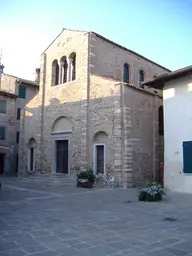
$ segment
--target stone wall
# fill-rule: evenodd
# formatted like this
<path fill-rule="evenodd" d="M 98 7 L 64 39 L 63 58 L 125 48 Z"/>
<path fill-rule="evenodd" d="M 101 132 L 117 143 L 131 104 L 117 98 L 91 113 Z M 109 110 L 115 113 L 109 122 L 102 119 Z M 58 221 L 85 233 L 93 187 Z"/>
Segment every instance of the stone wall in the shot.
<path fill-rule="evenodd" d="M 145 80 L 169 71 L 167 69 L 149 61 L 126 49 L 113 44 L 106 40 L 101 38 L 93 33 L 91 34 L 90 45 L 91 45 L 90 49 L 91 55 L 90 53 L 91 59 L 91 73 L 102 76 L 109 77 L 113 78 L 117 80 L 123 81 L 123 72 L 124 68 L 123 67 L 126 62 L 129 66 L 129 77 L 130 83 L 135 85 L 135 86 L 139 87 L 139 71 L 142 69 L 144 72 L 144 76 Z"/>
<path fill-rule="evenodd" d="M 144 69 L 147 79 L 166 70 L 132 53 L 111 44 L 92 33 L 89 33 L 66 30 L 61 33 L 42 55 L 41 60 L 40 91 L 38 95 L 28 104 L 23 112 L 23 116 L 21 124 L 22 134 L 20 152 L 20 160 L 21 172 L 26 170 L 27 162 L 27 143 L 32 136 L 37 142 L 36 159 L 36 168 L 48 172 L 52 170 L 53 157 L 52 128 L 55 121 L 60 117 L 65 117 L 69 119 L 72 124 L 72 131 L 70 134 L 70 171 L 76 170 L 81 167 L 88 168 L 93 167 L 94 156 L 93 155 L 93 145 L 97 142 L 104 142 L 106 145 L 106 167 L 108 172 L 116 172 L 122 185 L 126 187 L 140 184 L 154 176 L 158 164 L 161 146 L 159 137 L 157 133 L 158 123 L 158 106 L 162 104 L 162 100 L 158 93 L 156 95 L 146 88 L 145 90 L 138 88 L 138 73 L 140 69 Z M 56 58 L 59 62 L 64 55 L 68 58 L 72 52 L 76 52 L 76 80 L 55 86 L 52 86 L 52 63 Z M 132 86 L 122 83 L 123 69 L 123 65 L 126 61 L 130 66 L 130 82 L 135 85 Z"/>
<path fill-rule="evenodd" d="M 163 143 L 162 136 L 159 135 L 158 124 L 158 109 L 161 104 L 162 106 L 162 100 L 161 96 L 147 92 L 141 89 L 128 86 L 124 86 L 124 104 L 125 108 L 124 115 L 125 121 L 127 124 L 127 128 L 125 125 L 125 130 L 127 130 L 127 136 L 124 141 L 125 141 L 124 158 L 127 159 L 127 176 L 130 177 L 130 182 L 128 182 L 131 186 L 140 185 L 149 180 L 156 179 L 159 170 L 160 162 L 163 156 L 162 151 Z M 126 172 L 126 168 L 124 168 L 124 172 Z"/>
<path fill-rule="evenodd" d="M 25 172 L 27 165 L 27 143 L 32 136 L 37 142 L 36 157 L 36 168 L 47 172 L 51 172 L 53 159 L 52 150 L 52 127 L 57 118 L 62 117 L 66 117 L 73 123 L 73 130 L 71 136 L 71 145 L 69 153 L 72 159 L 70 161 L 70 169 L 72 170 L 78 166 L 83 166 L 87 165 L 87 101 L 88 59 L 88 34 L 79 32 L 66 31 L 65 30 L 41 56 L 40 92 L 26 107 L 23 113 L 23 118 L 21 126 L 22 131 L 22 135 L 20 151 L 20 166 L 21 172 Z M 52 63 L 56 58 L 58 61 L 64 56 L 69 56 L 71 52 L 76 52 L 76 79 L 73 81 L 55 86 L 52 86 Z"/>
<path fill-rule="evenodd" d="M 94 75 L 91 75 L 90 82 L 90 87 L 89 110 L 89 119 L 88 123 L 89 127 L 89 132 L 90 160 L 93 165 L 93 146 L 95 142 L 94 138 L 95 134 L 101 132 L 105 132 L 107 135 L 107 141 L 99 140 L 106 143 L 106 167 L 110 173 L 111 170 L 115 171 L 119 178 L 122 183 L 122 156 L 121 152 L 122 148 L 122 140 L 121 109 L 121 90 L 119 81 L 112 79 L 107 78 Z"/>

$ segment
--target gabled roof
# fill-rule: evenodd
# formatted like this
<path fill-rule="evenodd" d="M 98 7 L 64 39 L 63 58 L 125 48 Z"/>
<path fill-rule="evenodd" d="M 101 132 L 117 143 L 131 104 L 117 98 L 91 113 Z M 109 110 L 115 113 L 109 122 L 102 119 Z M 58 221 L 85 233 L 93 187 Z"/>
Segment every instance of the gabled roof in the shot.
<path fill-rule="evenodd" d="M 112 44 L 117 47 L 127 51 L 135 55 L 152 63 L 153 64 L 154 64 L 168 71 L 169 72 L 170 72 L 172 71 L 168 69 L 163 66 L 162 66 L 155 62 L 135 52 L 129 49 L 106 38 L 99 34 L 92 31 L 78 30 L 74 30 L 63 28 L 62 30 L 56 37 L 48 46 L 44 51 L 42 54 L 45 53 L 45 52 L 56 40 L 63 32 L 64 31 L 66 30 L 67 31 L 82 32 L 87 33 L 91 33 L 95 34 L 95 35 L 103 40 L 105 40 L 107 42 Z"/>
<path fill-rule="evenodd" d="M 165 73 L 154 78 L 145 81 L 141 84 L 151 86 L 158 89 L 162 89 L 164 85 L 164 83 L 172 80 L 173 79 L 181 78 L 181 77 L 192 74 L 192 65 L 184 68 L 173 71 L 169 73 Z"/>
<path fill-rule="evenodd" d="M 17 95 L 12 93 L 1 90 L 0 91 L 0 95 L 5 96 L 12 98 L 16 98 L 17 96 Z"/>
<path fill-rule="evenodd" d="M 39 87 L 39 85 L 34 81 L 25 79 L 12 75 L 5 73 L 2 74 L 15 78 L 18 83 L 21 83 L 19 82 L 23 83 L 22 82 L 30 85 L 33 85 Z"/>
<path fill-rule="evenodd" d="M 35 81 L 23 79 L 24 78 L 17 78 L 18 83 L 19 82 L 22 82 L 27 84 L 32 85 L 39 87 L 39 86 Z"/>

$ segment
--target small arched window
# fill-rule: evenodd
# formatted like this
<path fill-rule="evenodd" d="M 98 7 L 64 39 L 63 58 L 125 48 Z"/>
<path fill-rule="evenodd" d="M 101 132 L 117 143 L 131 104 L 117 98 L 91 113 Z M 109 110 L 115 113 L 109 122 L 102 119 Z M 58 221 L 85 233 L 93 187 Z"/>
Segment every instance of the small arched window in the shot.
<path fill-rule="evenodd" d="M 124 65 L 124 71 L 123 82 L 128 83 L 129 83 L 129 66 L 126 62 Z"/>
<path fill-rule="evenodd" d="M 158 111 L 158 115 L 159 129 L 159 135 L 164 135 L 164 119 L 163 110 L 163 106 L 160 106 Z"/>
<path fill-rule="evenodd" d="M 76 53 L 74 52 L 70 54 L 69 59 L 70 60 L 69 67 L 69 79 L 67 80 L 72 81 L 76 79 Z"/>
<path fill-rule="evenodd" d="M 58 61 L 56 60 L 54 60 L 52 64 L 52 86 L 55 86 L 59 84 L 59 68 Z"/>
<path fill-rule="evenodd" d="M 35 140 L 36 139 L 31 138 L 28 143 L 28 171 L 32 172 L 35 171 L 35 166 L 36 158 L 35 160 L 36 154 L 36 148 L 37 144 Z"/>
<path fill-rule="evenodd" d="M 62 84 L 67 82 L 67 70 L 68 66 L 66 57 L 64 56 L 63 56 L 60 61 L 61 65 L 60 70 L 60 83 Z"/>
<path fill-rule="evenodd" d="M 140 70 L 139 75 L 139 84 L 140 88 L 144 88 L 144 85 L 143 87 L 142 83 L 144 80 L 144 71 L 142 70 Z"/>

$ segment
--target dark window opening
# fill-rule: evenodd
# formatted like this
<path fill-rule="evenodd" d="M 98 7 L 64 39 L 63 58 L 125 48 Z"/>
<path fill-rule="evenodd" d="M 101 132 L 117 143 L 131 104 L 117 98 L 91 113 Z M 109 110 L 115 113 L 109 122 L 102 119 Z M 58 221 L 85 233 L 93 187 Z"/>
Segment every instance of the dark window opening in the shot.
<path fill-rule="evenodd" d="M 20 133 L 18 130 L 16 133 L 16 142 L 18 145 L 19 141 Z"/>
<path fill-rule="evenodd" d="M 191 158 L 192 154 L 192 141 L 185 141 L 187 142 L 183 142 L 183 172 L 186 173 L 190 173 L 191 175 L 192 171 L 192 156 Z"/>
<path fill-rule="evenodd" d="M 72 62 L 72 81 L 76 79 L 76 55 L 74 55 Z"/>
<path fill-rule="evenodd" d="M 21 110 L 20 108 L 17 108 L 17 120 L 20 120 Z"/>
<path fill-rule="evenodd" d="M 25 99 L 26 97 L 26 87 L 24 86 L 19 85 L 19 90 L 18 94 L 19 98 Z"/>
<path fill-rule="evenodd" d="M 164 117 L 163 110 L 163 106 L 160 106 L 159 109 L 158 117 L 159 121 L 158 119 L 159 125 L 159 135 L 164 135 Z"/>
<path fill-rule="evenodd" d="M 5 140 L 6 134 L 5 136 L 6 130 L 7 129 L 3 126 L 0 126 L 0 140 Z"/>
<path fill-rule="evenodd" d="M 4 113 L 5 115 L 6 111 L 6 100 L 0 100 L 0 113 Z"/>
<path fill-rule="evenodd" d="M 67 60 L 65 59 L 63 67 L 63 73 L 64 71 L 63 78 L 63 83 L 66 83 L 67 81 L 67 71 L 68 67 Z"/>
<path fill-rule="evenodd" d="M 34 169 L 34 148 L 30 148 L 30 171 L 33 171 Z"/>
<path fill-rule="evenodd" d="M 124 66 L 124 74 L 123 81 L 127 83 L 129 83 L 129 67 L 127 63 L 125 63 Z"/>
<path fill-rule="evenodd" d="M 142 70 L 140 70 L 139 75 L 139 84 L 140 88 L 144 88 L 144 85 L 143 87 L 142 83 L 144 80 L 144 71 Z"/>
<path fill-rule="evenodd" d="M 16 173 L 18 173 L 18 165 L 19 159 L 18 161 L 19 157 L 18 159 L 18 153 L 16 156 Z"/>
<path fill-rule="evenodd" d="M 52 86 L 55 86 L 59 84 L 59 68 L 58 61 L 56 60 L 54 60 L 52 64 Z"/>

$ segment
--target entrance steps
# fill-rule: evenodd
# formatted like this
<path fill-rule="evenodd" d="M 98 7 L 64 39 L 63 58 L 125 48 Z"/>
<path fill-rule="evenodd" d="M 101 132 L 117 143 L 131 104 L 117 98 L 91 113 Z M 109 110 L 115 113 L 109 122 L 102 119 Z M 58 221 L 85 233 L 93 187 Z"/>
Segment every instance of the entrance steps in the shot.
<path fill-rule="evenodd" d="M 68 186 L 75 186 L 76 184 L 76 179 L 73 177 L 66 174 L 50 174 L 34 173 L 36 174 L 31 174 L 26 177 L 21 178 L 21 180 L 22 182 L 33 183 L 45 185 L 51 185 Z"/>

